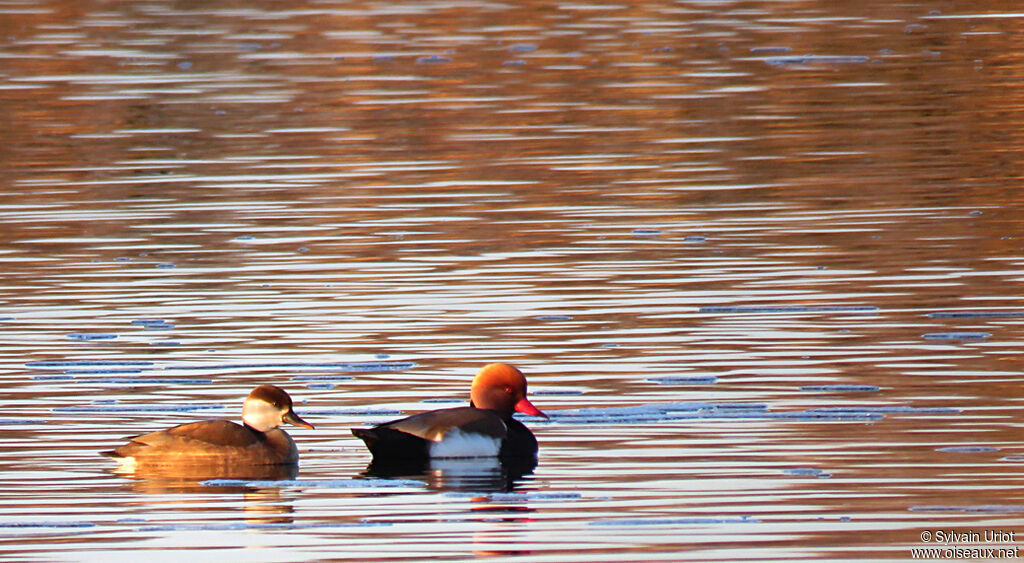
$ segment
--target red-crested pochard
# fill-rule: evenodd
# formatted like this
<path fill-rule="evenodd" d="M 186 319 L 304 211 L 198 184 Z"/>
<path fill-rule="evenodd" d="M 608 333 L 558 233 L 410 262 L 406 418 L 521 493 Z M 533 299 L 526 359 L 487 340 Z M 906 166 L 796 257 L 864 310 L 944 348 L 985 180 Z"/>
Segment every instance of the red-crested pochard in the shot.
<path fill-rule="evenodd" d="M 472 381 L 470 406 L 429 411 L 366 429 L 352 429 L 353 434 L 364 441 L 375 460 L 474 457 L 513 457 L 536 456 L 538 449 L 536 438 L 527 427 L 513 417 L 514 412 L 547 418 L 545 414 L 538 409 L 526 398 L 527 384 L 525 376 L 515 367 L 500 362 L 484 366 Z"/>
<path fill-rule="evenodd" d="M 292 400 L 285 391 L 273 385 L 261 385 L 253 390 L 244 401 L 242 414 L 243 426 L 227 420 L 210 420 L 184 424 L 160 431 L 133 437 L 128 443 L 114 450 L 100 453 L 121 460 L 123 464 L 164 464 L 219 463 L 230 465 L 259 465 L 296 464 L 299 457 L 295 443 L 287 433 L 278 427 L 286 423 L 313 429 L 313 425 L 306 422 L 294 413 Z"/>

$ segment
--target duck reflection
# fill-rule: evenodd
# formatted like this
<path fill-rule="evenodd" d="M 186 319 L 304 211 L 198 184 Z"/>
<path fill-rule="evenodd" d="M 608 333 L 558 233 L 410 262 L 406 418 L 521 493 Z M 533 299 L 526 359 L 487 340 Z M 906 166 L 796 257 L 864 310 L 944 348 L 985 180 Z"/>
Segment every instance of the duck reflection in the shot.
<path fill-rule="evenodd" d="M 362 475 L 366 477 L 381 478 L 405 478 L 425 481 L 430 489 L 445 491 L 478 492 L 511 492 L 524 481 L 527 476 L 531 475 L 537 464 L 536 458 L 532 456 L 499 458 L 495 457 L 415 459 L 409 460 L 376 460 L 370 463 Z"/>
<path fill-rule="evenodd" d="M 246 522 L 250 524 L 289 524 L 293 522 L 292 514 L 294 497 L 277 487 L 233 484 L 228 486 L 204 485 L 204 481 L 215 479 L 225 479 L 247 481 L 274 481 L 293 480 L 297 477 L 299 469 L 297 464 L 270 465 L 262 466 L 231 466 L 220 463 L 192 463 L 147 463 L 135 465 L 124 464 L 107 472 L 130 480 L 129 485 L 133 492 L 152 497 L 152 503 L 179 505 L 194 510 L 204 510 L 204 498 L 208 498 L 212 506 L 223 507 L 224 495 L 239 495 L 242 502 L 241 506 Z M 169 494 L 205 495 L 182 498 L 160 496 Z"/>
<path fill-rule="evenodd" d="M 132 479 L 133 488 L 140 492 L 245 492 L 254 488 L 246 486 L 206 486 L 201 482 L 215 479 L 247 480 L 256 481 L 292 480 L 297 477 L 299 469 L 297 464 L 285 464 L 256 466 L 236 465 L 219 462 L 191 462 L 151 463 L 123 463 L 109 472 L 122 477 Z"/>

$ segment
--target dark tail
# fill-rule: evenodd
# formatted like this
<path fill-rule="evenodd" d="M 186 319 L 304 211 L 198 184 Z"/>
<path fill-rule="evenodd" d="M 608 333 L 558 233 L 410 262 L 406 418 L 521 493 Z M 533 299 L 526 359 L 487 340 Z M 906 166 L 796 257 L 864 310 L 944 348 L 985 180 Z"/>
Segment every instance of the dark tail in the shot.
<path fill-rule="evenodd" d="M 353 435 L 363 440 L 374 459 L 406 459 L 429 458 L 429 446 L 430 442 L 422 438 L 383 426 L 373 428 L 358 428 L 352 429 Z"/>
<path fill-rule="evenodd" d="M 377 441 L 378 441 L 379 437 L 373 429 L 353 428 L 351 431 L 353 435 L 361 439 L 372 452 Z"/>

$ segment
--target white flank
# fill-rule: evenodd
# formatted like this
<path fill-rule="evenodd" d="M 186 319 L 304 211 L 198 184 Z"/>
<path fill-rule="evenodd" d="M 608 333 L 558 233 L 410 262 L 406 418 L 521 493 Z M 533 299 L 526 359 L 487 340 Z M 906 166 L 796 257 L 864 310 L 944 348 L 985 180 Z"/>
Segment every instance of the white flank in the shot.
<path fill-rule="evenodd" d="M 119 463 L 118 467 L 114 469 L 114 473 L 122 475 L 130 475 L 134 474 L 137 468 L 137 462 L 134 457 L 128 456 L 130 457 L 123 457 L 115 458 Z"/>
<path fill-rule="evenodd" d="M 430 453 L 431 458 L 457 458 L 480 457 L 493 457 L 498 455 L 501 445 L 501 440 L 474 433 L 464 433 L 459 430 L 452 430 L 446 434 L 442 441 L 431 444 Z"/>

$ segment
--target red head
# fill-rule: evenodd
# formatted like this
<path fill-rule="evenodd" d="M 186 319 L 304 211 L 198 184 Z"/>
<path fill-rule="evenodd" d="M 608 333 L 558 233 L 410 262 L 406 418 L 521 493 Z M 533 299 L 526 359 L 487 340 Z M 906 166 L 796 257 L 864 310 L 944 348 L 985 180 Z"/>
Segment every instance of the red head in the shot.
<path fill-rule="evenodd" d="M 526 399 L 527 385 L 525 376 L 516 368 L 510 365 L 502 363 L 494 363 L 485 366 L 478 372 L 472 384 L 471 391 L 471 404 L 477 408 L 490 409 L 509 414 L 515 411 L 534 416 L 548 417 Z"/>

